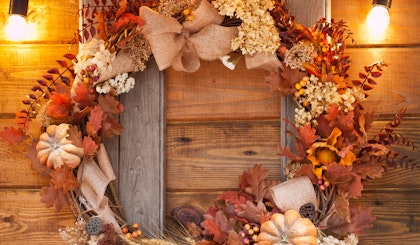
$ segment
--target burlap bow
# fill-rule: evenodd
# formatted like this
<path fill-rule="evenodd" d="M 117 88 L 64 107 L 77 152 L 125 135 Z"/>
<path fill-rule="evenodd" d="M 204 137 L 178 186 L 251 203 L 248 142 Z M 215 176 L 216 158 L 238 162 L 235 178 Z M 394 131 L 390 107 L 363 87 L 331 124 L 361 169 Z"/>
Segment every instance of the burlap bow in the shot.
<path fill-rule="evenodd" d="M 185 21 L 182 26 L 175 18 L 161 15 L 145 6 L 140 8 L 140 16 L 145 20 L 146 24 L 143 29 L 142 32 L 149 41 L 154 57 L 160 71 L 172 66 L 177 71 L 194 72 L 198 70 L 200 66 L 200 59 L 210 61 L 219 59 L 231 51 L 231 40 L 238 35 L 238 29 L 235 27 L 227 27 L 219 26 L 225 17 L 219 15 L 217 10 L 206 0 L 202 0 L 198 7 L 194 12 L 194 19 L 190 21 Z"/>
<path fill-rule="evenodd" d="M 115 214 L 111 209 L 108 203 L 108 199 L 105 195 L 106 189 L 110 181 L 115 180 L 115 176 L 105 148 L 103 144 L 101 144 L 97 155 L 98 163 L 96 163 L 93 158 L 84 162 L 78 169 L 78 174 L 77 174 L 79 183 L 81 183 L 80 190 L 86 200 L 91 206 L 103 223 L 109 223 L 113 224 L 115 232 L 121 233 L 119 225 L 115 218 Z"/>

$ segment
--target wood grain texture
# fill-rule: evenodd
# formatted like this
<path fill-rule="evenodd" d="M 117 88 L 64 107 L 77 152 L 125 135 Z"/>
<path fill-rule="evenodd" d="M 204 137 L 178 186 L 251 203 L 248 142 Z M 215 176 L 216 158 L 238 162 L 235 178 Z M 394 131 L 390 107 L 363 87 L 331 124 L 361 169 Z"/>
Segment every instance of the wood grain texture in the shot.
<path fill-rule="evenodd" d="M 159 72 L 157 64 L 153 61 L 148 63 L 148 68 L 143 72 L 136 75 L 136 87 L 129 93 L 121 96 L 121 102 L 126 108 L 124 112 L 120 117 L 121 124 L 125 126 L 119 141 L 119 165 L 118 172 L 120 200 L 123 205 L 127 220 L 130 223 L 139 222 L 146 232 L 158 228 L 163 230 L 165 201 L 165 184 L 164 153 L 165 121 L 165 95 L 163 73 Z"/>
<path fill-rule="evenodd" d="M 217 61 L 210 62 L 202 61 L 200 69 L 194 73 L 179 72 L 172 69 L 165 70 L 167 91 L 167 107 L 166 116 L 168 121 L 195 121 L 239 119 L 270 119 L 279 117 L 280 97 L 275 93 L 270 93 L 268 87 L 265 83 L 264 78 L 268 72 L 261 70 L 247 70 L 242 59 L 233 72 L 225 67 L 221 62 Z"/>
<path fill-rule="evenodd" d="M 352 79 L 358 79 L 358 73 L 364 71 L 363 66 L 379 61 L 383 61 L 390 66 L 385 67 L 382 77 L 375 79 L 378 84 L 374 89 L 369 92 L 369 96 L 366 102 L 366 109 L 370 109 L 381 114 L 395 114 L 403 108 L 408 108 L 408 113 L 413 114 L 420 114 L 420 90 L 418 89 L 417 80 L 420 75 L 420 70 L 414 68 L 419 64 L 420 48 L 385 48 L 353 49 L 348 49 L 348 53 L 351 58 L 352 65 L 348 73 Z"/>
<path fill-rule="evenodd" d="M 304 25 L 310 27 L 315 24 L 316 21 L 323 17 L 326 17 L 328 11 L 327 0 L 306 1 L 294 0 L 286 0 L 287 5 L 290 9 L 290 14 L 296 16 L 296 22 Z"/>
<path fill-rule="evenodd" d="M 372 5 L 371 4 L 372 1 L 360 0 L 346 1 L 348 0 L 332 0 L 332 18 L 346 21 L 358 44 L 363 45 L 411 45 L 420 43 L 420 19 L 418 16 L 420 9 L 420 1 L 416 0 L 393 1 L 390 11 L 390 24 L 384 38 L 378 39 L 370 36 L 365 23 L 366 17 Z"/>
<path fill-rule="evenodd" d="M 30 245 L 41 244 L 55 244 L 60 245 L 65 243 L 61 238 L 58 232 L 59 227 L 63 228 L 67 226 L 74 226 L 74 219 L 68 208 L 64 208 L 60 211 L 56 211 L 55 208 L 46 208 L 44 203 L 40 202 L 39 189 L 5 190 L 0 188 L 0 230 L 1 244 L 7 245 L 18 244 L 26 244 Z"/>
<path fill-rule="evenodd" d="M 61 1 L 35 0 L 31 0 L 28 4 L 28 20 L 35 29 L 35 35 L 29 40 L 25 40 L 26 43 L 47 43 L 51 44 L 66 43 L 70 43 L 78 29 L 78 12 L 79 0 L 66 0 L 65 4 Z M 9 1 L 0 1 L 0 28 L 3 30 L 4 26 L 5 26 L 9 10 Z M 1 30 L 0 35 L 0 43 L 14 43 L 7 40 L 5 32 Z"/>
<path fill-rule="evenodd" d="M 56 60 L 66 60 L 70 65 L 70 62 L 63 57 L 64 53 L 77 53 L 77 47 L 66 44 L 62 44 L 40 45 L 22 44 L 4 45 L 0 45 L 0 52 L 3 56 L 0 60 L 0 113 L 14 113 L 19 110 L 23 109 L 27 109 L 21 102 L 28 94 L 32 92 L 30 89 L 37 84 L 36 80 L 41 78 L 50 69 L 54 67 L 59 68 L 59 66 L 56 62 Z"/>
<path fill-rule="evenodd" d="M 279 142 L 280 123 L 276 120 L 268 121 L 259 121 L 225 121 L 194 123 L 172 123 L 167 125 L 167 140 L 166 147 L 167 151 L 166 155 L 167 159 L 167 191 L 174 191 L 176 190 L 183 191 L 195 189 L 210 190 L 224 188 L 234 188 L 237 186 L 238 176 L 246 169 L 256 164 L 263 164 L 266 168 L 270 170 L 270 176 L 280 178 L 279 156 L 277 154 L 277 149 Z"/>

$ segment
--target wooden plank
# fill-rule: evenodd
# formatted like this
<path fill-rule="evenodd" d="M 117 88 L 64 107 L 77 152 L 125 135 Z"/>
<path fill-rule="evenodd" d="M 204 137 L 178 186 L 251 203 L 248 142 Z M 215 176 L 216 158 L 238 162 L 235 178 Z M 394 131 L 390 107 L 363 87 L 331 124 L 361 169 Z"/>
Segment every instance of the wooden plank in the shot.
<path fill-rule="evenodd" d="M 166 145 L 167 153 L 167 191 L 206 190 L 211 190 L 223 188 L 234 188 L 237 186 L 238 176 L 245 170 L 255 164 L 263 164 L 265 168 L 270 169 L 270 177 L 280 179 L 279 157 L 277 154 L 277 149 L 279 142 L 279 122 L 276 120 L 268 121 L 228 121 L 185 123 L 171 123 L 167 125 L 167 141 Z"/>
<path fill-rule="evenodd" d="M 38 84 L 36 80 L 42 78 L 42 75 L 46 74 L 46 71 L 54 67 L 60 68 L 56 61 L 57 60 L 66 60 L 61 56 L 66 53 L 77 53 L 77 47 L 70 48 L 72 46 L 65 44 L 37 45 L 33 44 L 17 44 L 15 45 L 0 45 L 0 51 L 2 54 L 2 59 L 0 59 L 0 112 L 5 113 L 14 113 L 19 110 L 27 108 L 20 102 L 30 93 L 34 93 L 29 89 Z"/>
<path fill-rule="evenodd" d="M 136 87 L 129 93 L 121 96 L 121 102 L 125 106 L 125 110 L 120 118 L 121 122 L 125 129 L 120 137 L 119 150 L 119 174 L 118 172 L 120 200 L 123 205 L 128 223 L 140 222 L 145 230 L 152 231 L 156 228 L 163 229 L 164 219 L 165 198 L 164 159 L 165 115 L 165 95 L 163 73 L 159 72 L 156 63 L 153 61 L 148 63 L 148 68 L 143 72 L 136 74 Z"/>
<path fill-rule="evenodd" d="M 30 0 L 28 6 L 28 19 L 35 28 L 35 36 L 27 42 L 34 43 L 51 43 L 55 44 L 60 43 L 70 43 L 78 29 L 78 10 L 79 0 L 66 0 L 65 4 L 61 1 L 35 0 Z M 9 1 L 0 1 L 0 26 L 2 30 L 6 22 L 9 9 Z M 4 31 L 0 32 L 0 43 L 13 43 L 8 41 Z"/>
<path fill-rule="evenodd" d="M 30 245 L 41 244 L 62 244 L 66 243 L 61 238 L 58 232 L 58 228 L 63 228 L 67 226 L 74 226 L 74 220 L 69 208 L 63 208 L 60 212 L 53 208 L 46 208 L 44 203 L 40 201 L 39 190 L 8 190 L 0 189 L 0 230 L 1 244 L 26 244 Z"/>
<path fill-rule="evenodd" d="M 328 0 L 314 0 L 308 1 L 290 0 L 286 0 L 287 5 L 290 9 L 291 15 L 296 16 L 296 22 L 304 25 L 310 27 L 315 24 L 316 21 L 323 17 L 326 17 L 328 14 Z"/>
<path fill-rule="evenodd" d="M 207 62 L 202 60 L 200 69 L 194 73 L 179 72 L 169 68 L 165 71 L 167 87 L 167 107 L 166 116 L 168 121 L 195 121 L 239 119 L 270 119 L 279 117 L 279 104 L 280 96 L 276 93 L 270 93 L 268 87 L 265 83 L 264 78 L 268 72 L 261 70 L 247 70 L 242 59 L 233 72 L 227 68 L 219 61 Z"/>
<path fill-rule="evenodd" d="M 419 64 L 420 48 L 372 48 L 368 49 L 348 49 L 348 53 L 351 57 L 352 63 L 349 74 L 352 79 L 358 79 L 358 73 L 364 71 L 363 66 L 383 60 L 390 65 L 384 68 L 383 76 L 377 79 L 378 84 L 369 94 L 366 105 L 366 109 L 374 109 L 377 113 L 384 114 L 393 114 L 401 110 L 401 108 L 408 108 L 408 113 L 413 114 L 420 114 L 420 91 L 417 84 L 417 80 L 420 75 L 420 69 L 415 69 Z"/>
<path fill-rule="evenodd" d="M 343 0 L 331 0 L 332 8 L 332 18 L 346 21 L 350 29 L 354 33 L 354 37 L 359 45 L 370 45 L 374 44 L 387 45 L 411 45 L 420 43 L 420 37 L 418 34 L 420 31 L 420 18 L 417 17 L 420 10 L 420 2 L 416 0 L 392 1 L 392 5 L 390 11 L 390 24 L 384 38 L 380 39 L 380 40 L 370 37 L 365 23 L 366 17 L 371 8 L 371 1 L 361 0 L 355 0 L 351 1 Z"/>
<path fill-rule="evenodd" d="M 24 157 L 24 153 L 22 153 L 22 149 L 18 149 L 17 147 L 10 147 L 4 142 L 0 141 L 0 184 L 1 188 L 6 188 L 10 189 L 17 188 L 39 188 L 42 186 L 48 186 L 50 181 L 46 178 L 41 177 L 38 173 L 31 169 L 31 164 L 30 160 Z M 16 124 L 14 119 L 3 119 L 0 113 L 0 130 L 7 126 L 8 127 L 13 126 L 14 128 Z"/>

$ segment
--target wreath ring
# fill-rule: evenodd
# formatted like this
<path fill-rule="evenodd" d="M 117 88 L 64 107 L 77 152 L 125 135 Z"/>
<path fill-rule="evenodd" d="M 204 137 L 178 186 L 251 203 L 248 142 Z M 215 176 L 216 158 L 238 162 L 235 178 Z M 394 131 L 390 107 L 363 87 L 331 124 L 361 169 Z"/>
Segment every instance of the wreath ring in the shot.
<path fill-rule="evenodd" d="M 362 181 L 370 177 L 362 170 L 373 163 L 381 171 L 393 156 L 390 145 L 399 143 L 386 141 L 401 121 L 405 111 L 401 111 L 386 128 L 369 141 L 364 141 L 371 118 L 359 104 L 376 83 L 373 79 L 382 76 L 383 61 L 366 67 L 359 80 L 346 81 L 350 58 L 345 55 L 345 41 L 352 38 L 343 21 L 330 23 L 321 18 L 311 29 L 296 23 L 283 1 L 234 1 L 230 4 L 220 0 L 171 3 L 169 7 L 156 1 L 139 2 L 123 0 L 105 8 L 96 0 L 96 12 L 88 6 L 82 10 L 82 16 L 94 15 L 98 22 L 88 19 L 88 24 L 83 24 L 80 41 L 85 41 L 77 55 L 65 54 L 71 64 L 63 60 L 57 61 L 65 71 L 53 68 L 31 89 L 36 92 L 22 102 L 30 108 L 17 113 L 18 129 L 6 128 L 0 132 L 1 138 L 12 144 L 27 144 L 34 166 L 51 177 L 51 185 L 42 189 L 41 200 L 49 206 L 69 204 L 76 219 L 77 227 L 59 231 L 65 240 L 78 244 L 92 242 L 99 244 L 113 244 L 118 241 L 124 244 L 177 244 L 163 239 L 139 238 L 142 232 L 136 224 L 128 225 L 124 218 L 112 181 L 116 178 L 103 143 L 105 137 L 122 134 L 122 127 L 117 117 L 123 110 L 122 103 L 114 98 L 131 90 L 135 81 L 128 73 L 143 70 L 152 55 L 160 71 L 170 67 L 180 71 L 195 72 L 200 66 L 200 60 L 220 60 L 233 70 L 239 58 L 244 58 L 248 69 L 266 69 L 270 74 L 266 78 L 271 90 L 292 95 L 297 103 L 295 123 L 290 123 L 294 131 L 290 133 L 296 141 L 296 153 L 284 146 L 280 147 L 280 153 L 292 160 L 286 169 L 290 175 L 290 180 L 282 183 L 266 180 L 267 172 L 258 164 L 240 176 L 240 191 L 223 193 L 217 198 L 224 201 L 225 207 L 236 207 L 234 217 L 236 223 L 234 227 L 219 223 L 230 216 L 219 207 L 214 207 L 198 222 L 180 221 L 191 234 L 182 239 L 185 244 L 227 243 L 240 244 L 271 244 L 274 240 L 296 244 L 314 244 L 328 236 L 322 232 L 344 224 L 365 228 L 374 220 L 369 210 L 350 209 L 348 199 L 361 196 Z M 349 219 L 354 213 L 367 216 L 368 224 L 355 224 L 356 220 Z M 352 245 L 357 243 L 356 230 L 347 229 L 344 233 Z M 405 144 L 412 146 L 408 139 Z M 278 219 L 288 221 L 283 224 Z M 327 221 L 335 221 L 332 226 Z"/>

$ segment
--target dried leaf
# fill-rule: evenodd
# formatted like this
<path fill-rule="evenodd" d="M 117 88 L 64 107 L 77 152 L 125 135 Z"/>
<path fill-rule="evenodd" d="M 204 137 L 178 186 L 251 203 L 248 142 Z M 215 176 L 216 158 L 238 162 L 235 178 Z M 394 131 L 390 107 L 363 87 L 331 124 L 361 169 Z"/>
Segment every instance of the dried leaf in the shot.
<path fill-rule="evenodd" d="M 44 79 L 51 81 L 54 79 L 52 75 L 50 74 L 46 74 L 42 76 Z"/>
<path fill-rule="evenodd" d="M 89 90 L 88 86 L 85 84 L 80 82 L 75 86 L 74 91 L 75 94 L 72 99 L 78 103 L 78 108 L 82 110 L 86 107 L 94 107 L 95 105 L 95 94 L 90 93 Z"/>
<path fill-rule="evenodd" d="M 250 189 L 250 193 L 254 195 L 255 201 L 255 202 L 259 202 L 262 201 L 266 194 L 268 190 L 267 186 L 266 179 L 268 175 L 268 170 L 265 170 L 261 164 L 257 164 L 248 170 L 247 182 L 249 183 Z"/>
<path fill-rule="evenodd" d="M 99 106 L 95 106 L 90 112 L 89 120 L 88 121 L 86 125 L 86 128 L 88 135 L 95 137 L 98 133 L 101 128 L 102 128 L 103 124 L 102 124 L 105 117 L 104 113 L 101 107 Z"/>
<path fill-rule="evenodd" d="M 83 140 L 83 144 L 84 152 L 85 156 L 95 156 L 99 147 L 96 143 L 90 136 L 85 136 Z"/>
<path fill-rule="evenodd" d="M 52 172 L 50 174 L 51 178 L 51 182 L 54 184 L 54 190 L 58 190 L 62 188 L 64 193 L 66 193 L 70 190 L 76 190 L 80 185 L 72 170 L 66 166 L 61 166 L 63 167 L 57 168 Z"/>
<path fill-rule="evenodd" d="M 61 67 L 66 68 L 68 67 L 67 62 L 63 60 L 56 60 L 56 61 Z"/>
<path fill-rule="evenodd" d="M 50 186 L 48 187 L 42 187 L 42 190 L 40 194 L 41 196 L 41 201 L 45 203 L 47 208 L 52 206 L 54 205 L 57 211 L 61 209 L 63 207 L 68 206 L 67 202 L 61 190 L 57 190 L 52 187 L 54 186 Z"/>
<path fill-rule="evenodd" d="M 60 74 L 60 71 L 56 68 L 52 68 L 47 71 L 47 72 L 51 74 Z"/>
<path fill-rule="evenodd" d="M 69 114 L 72 110 L 73 106 L 72 100 L 69 93 L 60 93 L 54 92 L 51 97 L 49 103 L 48 103 L 46 112 L 49 117 L 59 120 L 63 120 L 67 118 Z"/>
<path fill-rule="evenodd" d="M 29 136 L 25 134 L 25 133 L 22 129 L 18 128 L 18 129 L 11 127 L 3 127 L 5 128 L 1 131 L 0 132 L 0 138 L 3 142 L 7 142 L 9 145 L 13 145 L 22 143 L 25 140 L 29 138 Z"/>
<path fill-rule="evenodd" d="M 249 201 L 245 203 L 247 204 L 242 204 L 240 205 L 241 209 L 238 213 L 239 216 L 244 218 L 250 223 L 255 223 L 259 224 L 261 220 L 262 217 L 268 216 L 269 212 L 267 211 L 266 207 L 262 201 L 257 202 L 257 205 L 250 201 Z"/>

